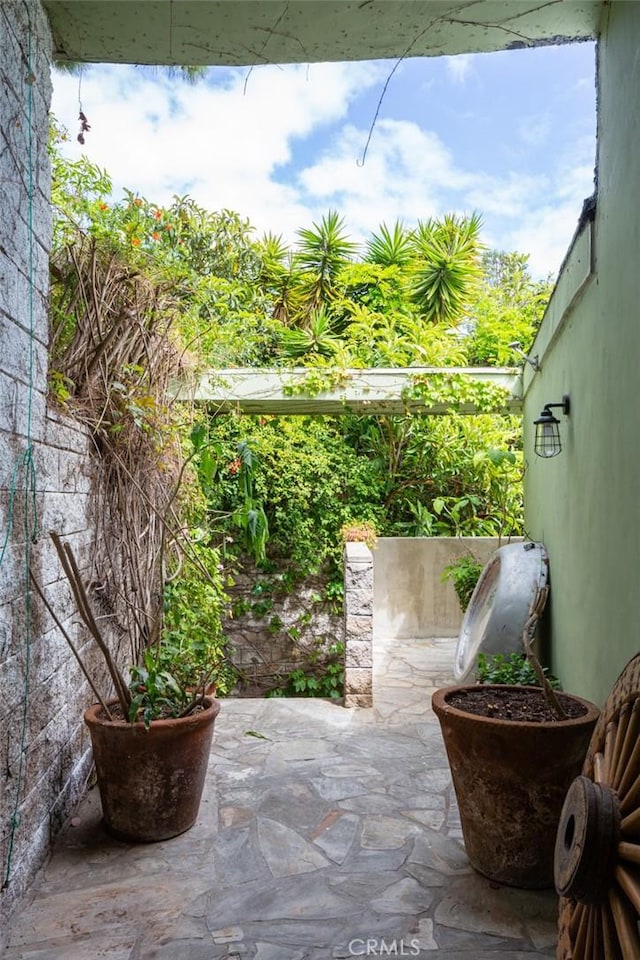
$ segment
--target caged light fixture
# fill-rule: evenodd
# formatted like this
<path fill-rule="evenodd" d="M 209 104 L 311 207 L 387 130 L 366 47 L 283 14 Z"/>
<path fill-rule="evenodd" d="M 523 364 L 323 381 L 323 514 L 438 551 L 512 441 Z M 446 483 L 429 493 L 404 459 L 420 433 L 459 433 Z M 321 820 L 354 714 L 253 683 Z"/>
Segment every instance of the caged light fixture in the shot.
<path fill-rule="evenodd" d="M 539 417 L 533 421 L 536 429 L 534 451 L 537 455 L 544 458 L 551 458 L 557 456 L 562 449 L 559 427 L 560 421 L 551 413 L 552 408 L 561 408 L 564 415 L 568 416 L 570 412 L 570 399 L 568 395 L 564 395 L 561 402 L 545 404 L 544 408 Z"/>

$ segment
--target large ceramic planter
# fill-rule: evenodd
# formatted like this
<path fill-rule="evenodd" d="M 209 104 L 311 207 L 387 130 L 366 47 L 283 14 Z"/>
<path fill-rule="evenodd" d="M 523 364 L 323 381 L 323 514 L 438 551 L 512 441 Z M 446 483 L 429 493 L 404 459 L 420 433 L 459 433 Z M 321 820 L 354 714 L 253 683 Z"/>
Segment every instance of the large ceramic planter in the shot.
<path fill-rule="evenodd" d="M 454 693 L 475 688 L 460 686 L 437 690 L 433 696 L 432 705 L 440 723 L 458 803 L 465 846 L 471 865 L 484 876 L 503 884 L 530 889 L 552 887 L 555 837 L 565 796 L 573 780 L 580 772 L 599 711 L 595 705 L 578 697 L 570 698 L 584 704 L 586 711 L 583 716 L 563 721 L 540 723 L 494 719 L 468 713 L 446 702 Z M 505 688 L 484 686 L 484 690 Z"/>
<path fill-rule="evenodd" d="M 218 700 L 205 699 L 206 709 L 183 718 L 153 721 L 147 730 L 142 723 L 129 724 L 101 718 L 102 708 L 96 704 L 86 711 L 84 719 L 89 728 L 105 826 L 112 835 L 127 841 L 154 842 L 170 838 L 188 830 L 197 818 L 208 762 L 215 720 L 220 708 Z"/>

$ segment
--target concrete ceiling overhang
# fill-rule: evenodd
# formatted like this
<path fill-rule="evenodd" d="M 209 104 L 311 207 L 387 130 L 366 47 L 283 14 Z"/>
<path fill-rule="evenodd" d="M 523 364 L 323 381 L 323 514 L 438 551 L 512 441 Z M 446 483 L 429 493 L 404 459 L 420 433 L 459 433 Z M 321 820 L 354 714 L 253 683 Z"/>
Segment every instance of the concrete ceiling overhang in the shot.
<path fill-rule="evenodd" d="M 55 58 L 83 62 L 115 62 L 149 64 L 230 65 L 278 64 L 428 56 L 494 51 L 596 38 L 605 0 L 383 0 L 221 0 L 44 0 L 52 29 Z"/>

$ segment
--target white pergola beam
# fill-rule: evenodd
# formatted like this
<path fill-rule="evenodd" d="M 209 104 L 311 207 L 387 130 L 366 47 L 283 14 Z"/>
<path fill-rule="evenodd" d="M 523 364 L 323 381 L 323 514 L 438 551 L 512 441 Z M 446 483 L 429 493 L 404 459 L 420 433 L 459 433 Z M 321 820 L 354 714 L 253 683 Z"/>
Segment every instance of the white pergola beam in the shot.
<path fill-rule="evenodd" d="M 252 415 L 325 415 L 349 412 L 361 414 L 401 414 L 409 412 L 430 415 L 441 415 L 455 410 L 466 415 L 484 412 L 467 400 L 455 401 L 456 386 L 468 380 L 494 384 L 506 390 L 505 401 L 496 412 L 519 414 L 522 409 L 521 370 L 516 368 L 413 367 L 398 369 L 369 368 L 338 371 L 311 368 L 264 369 L 260 368 L 209 370 L 193 383 L 179 385 L 176 398 L 211 404 L 221 412 L 236 410 Z M 438 392 L 444 387 L 454 400 L 442 401 L 411 396 L 410 391 L 418 380 Z M 317 389 L 319 377 L 323 388 Z"/>

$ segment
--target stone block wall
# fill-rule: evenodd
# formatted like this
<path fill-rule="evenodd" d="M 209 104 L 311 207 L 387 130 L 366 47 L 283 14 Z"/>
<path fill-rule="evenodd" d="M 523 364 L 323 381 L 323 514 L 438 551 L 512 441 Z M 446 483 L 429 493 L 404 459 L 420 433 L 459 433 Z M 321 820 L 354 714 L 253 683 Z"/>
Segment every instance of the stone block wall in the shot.
<path fill-rule="evenodd" d="M 346 707 L 371 707 L 373 703 L 373 622 L 374 604 L 373 557 L 371 551 L 364 543 L 347 542 L 344 551 L 344 582 L 345 586 L 344 603 L 345 647 L 345 697 L 344 702 Z"/>
<path fill-rule="evenodd" d="M 92 511 L 95 483 L 86 434 L 77 424 L 47 409 L 48 267 L 51 227 L 49 164 L 47 150 L 50 93 L 50 33 L 45 15 L 38 0 L 0 2 L 0 310 L 0 770 L 0 949 L 6 921 L 47 854 L 52 837 L 83 790 L 91 761 L 88 740 L 82 722 L 83 711 L 94 699 L 66 643 L 29 583 L 28 572 L 30 565 L 61 620 L 82 649 L 87 641 L 73 622 L 73 603 L 48 534 L 53 529 L 68 538 L 83 568 L 89 570 L 95 539 Z"/>
<path fill-rule="evenodd" d="M 309 578 L 291 590 L 285 590 L 278 574 L 269 576 L 255 568 L 248 567 L 238 574 L 234 585 L 229 591 L 233 616 L 228 617 L 224 624 L 224 633 L 228 637 L 231 659 L 240 672 L 241 680 L 238 689 L 241 694 L 260 696 L 267 690 L 280 685 L 288 673 L 301 666 L 319 645 L 325 647 L 343 638 L 343 624 L 341 615 L 333 613 L 331 605 L 324 600 L 326 581 L 321 576 Z M 280 574 L 287 570 L 283 567 Z"/>

